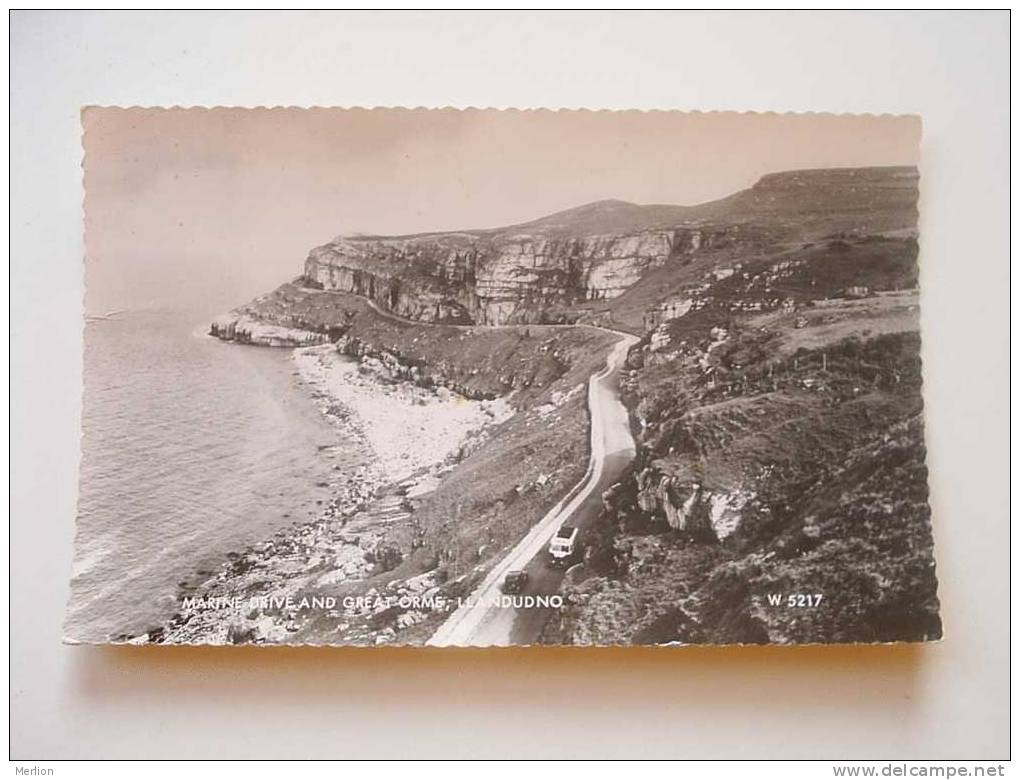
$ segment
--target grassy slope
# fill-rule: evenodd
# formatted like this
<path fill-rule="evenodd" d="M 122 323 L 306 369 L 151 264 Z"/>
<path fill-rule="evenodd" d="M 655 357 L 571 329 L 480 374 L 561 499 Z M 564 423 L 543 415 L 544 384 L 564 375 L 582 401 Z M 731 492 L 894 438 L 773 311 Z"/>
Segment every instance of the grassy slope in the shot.
<path fill-rule="evenodd" d="M 738 274 L 710 284 L 699 309 L 664 325 L 670 339 L 665 349 L 634 351 L 625 392 L 641 424 L 639 456 L 630 474 L 610 498 L 584 574 L 567 589 L 575 605 L 547 633 L 546 642 L 588 643 L 670 642 L 713 643 L 869 641 L 915 640 L 940 636 L 924 459 L 916 293 L 900 292 L 852 300 L 822 300 L 853 284 L 892 290 L 912 287 L 916 278 L 916 244 L 912 240 L 864 237 L 831 239 L 744 261 Z M 694 500 L 691 524 L 680 532 L 669 527 L 657 486 L 665 479 L 675 507 L 700 488 L 703 496 L 744 496 L 738 529 L 720 542 L 709 519 L 710 501 Z M 814 610 L 769 606 L 769 593 L 822 593 L 824 602 Z M 795 300 L 797 311 L 736 312 L 733 305 L 777 300 Z M 718 326 L 727 329 L 723 341 L 710 333 Z"/>

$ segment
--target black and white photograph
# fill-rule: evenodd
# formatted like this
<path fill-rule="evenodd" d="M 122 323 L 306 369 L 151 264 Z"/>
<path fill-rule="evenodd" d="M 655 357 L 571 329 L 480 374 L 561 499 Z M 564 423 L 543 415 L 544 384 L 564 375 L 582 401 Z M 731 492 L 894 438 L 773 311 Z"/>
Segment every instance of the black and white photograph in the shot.
<path fill-rule="evenodd" d="M 83 462 L 66 640 L 80 643 L 497 646 L 512 645 L 690 645 L 925 642 L 942 636 L 926 472 L 919 333 L 917 117 L 650 112 L 271 109 L 132 109 L 92 107 L 82 113 L 87 250 Z"/>
<path fill-rule="evenodd" d="M 336 776 L 335 762 L 384 762 L 379 770 L 456 780 L 490 770 L 474 763 L 524 761 L 537 777 L 579 770 L 551 763 L 619 761 L 618 774 L 680 760 L 695 778 L 1006 778 L 1012 754 L 1013 551 L 1010 10 L 137 9 L 13 9 L 9 12 L 9 762 L 16 777 L 140 777 L 171 761 L 190 777 Z"/>

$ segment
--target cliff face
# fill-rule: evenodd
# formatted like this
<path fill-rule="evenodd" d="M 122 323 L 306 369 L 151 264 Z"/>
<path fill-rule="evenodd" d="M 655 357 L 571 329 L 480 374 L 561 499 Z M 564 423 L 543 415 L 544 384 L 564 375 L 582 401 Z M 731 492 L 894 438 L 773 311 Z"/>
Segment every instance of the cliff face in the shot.
<path fill-rule="evenodd" d="M 778 244 L 795 234 L 800 240 L 814 233 L 874 234 L 914 224 L 917 171 L 896 168 L 790 172 L 766 176 L 751 188 L 723 200 L 694 207 L 643 205 L 604 200 L 517 226 L 485 230 L 392 237 L 340 237 L 311 251 L 305 263 L 305 280 L 325 289 L 362 295 L 400 316 L 427 322 L 497 325 L 576 321 L 591 304 L 615 300 L 653 270 L 681 267 L 698 257 L 730 249 L 755 251 Z"/>
<path fill-rule="evenodd" d="M 550 321 L 551 307 L 616 298 L 651 269 L 672 262 L 682 262 L 685 256 L 726 239 L 726 230 L 679 229 L 646 231 L 637 233 L 560 238 L 523 234 L 466 236 L 462 234 L 399 239 L 369 239 L 341 238 L 312 250 L 305 263 L 305 278 L 326 289 L 363 295 L 400 316 L 427 322 L 473 323 L 486 325 L 531 324 Z"/>

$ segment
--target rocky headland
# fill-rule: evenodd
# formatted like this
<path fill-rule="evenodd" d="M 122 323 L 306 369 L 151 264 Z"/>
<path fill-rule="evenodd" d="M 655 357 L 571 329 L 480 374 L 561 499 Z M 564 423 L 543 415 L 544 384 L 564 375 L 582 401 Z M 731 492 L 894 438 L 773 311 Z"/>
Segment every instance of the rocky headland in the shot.
<path fill-rule="evenodd" d="M 554 643 L 746 643 L 925 639 L 940 635 L 924 463 L 917 306 L 917 171 L 909 167 L 770 173 L 746 191 L 704 206 L 647 206 L 607 200 L 508 228 L 393 237 L 343 236 L 310 251 L 301 277 L 213 322 L 212 335 L 244 343 L 297 347 L 299 369 L 328 412 L 362 427 L 363 442 L 377 457 L 361 493 L 336 497 L 323 519 L 227 563 L 203 593 L 275 587 L 287 571 L 287 593 L 370 596 L 373 606 L 354 608 L 269 607 L 232 622 L 208 617 L 218 641 L 396 643 L 424 642 L 445 614 L 392 604 L 409 593 L 452 598 L 465 593 L 581 478 L 587 457 L 585 384 L 617 337 L 600 327 L 637 334 L 622 385 L 638 444 L 638 457 L 608 493 L 583 564 L 564 583 L 570 607 L 549 623 L 541 640 Z M 824 593 L 825 607 L 807 613 L 769 608 L 770 593 Z M 195 641 L 171 626 L 156 641 Z M 195 612 L 177 626 L 202 624 Z"/>
<path fill-rule="evenodd" d="M 751 188 L 722 201 L 693 207 L 661 205 L 643 206 L 621 201 L 601 201 L 527 223 L 496 229 L 391 237 L 340 237 L 309 252 L 303 275 L 310 284 L 367 297 L 389 311 L 419 321 L 487 324 L 599 322 L 633 328 L 641 322 L 602 304 L 620 297 L 655 270 L 672 271 L 704 256 L 747 255 L 762 247 L 836 232 L 851 235 L 873 234 L 902 227 L 904 214 L 913 213 L 916 172 L 912 169 L 849 169 L 795 172 L 765 176 Z"/>

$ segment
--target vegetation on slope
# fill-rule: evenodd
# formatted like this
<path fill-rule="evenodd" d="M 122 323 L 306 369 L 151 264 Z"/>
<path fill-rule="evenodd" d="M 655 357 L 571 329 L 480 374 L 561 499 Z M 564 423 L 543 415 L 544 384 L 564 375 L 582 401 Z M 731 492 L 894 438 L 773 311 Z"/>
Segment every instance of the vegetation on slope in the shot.
<path fill-rule="evenodd" d="M 940 636 L 924 456 L 916 292 L 909 290 L 916 276 L 916 244 L 911 240 L 843 237 L 748 261 L 730 275 L 705 283 L 692 310 L 662 323 L 630 357 L 632 369 L 624 388 L 639 428 L 639 454 L 629 474 L 609 495 L 584 571 L 567 589 L 571 606 L 547 632 L 545 641 L 572 643 L 680 642 L 685 643 L 832 642 L 918 640 Z"/>

